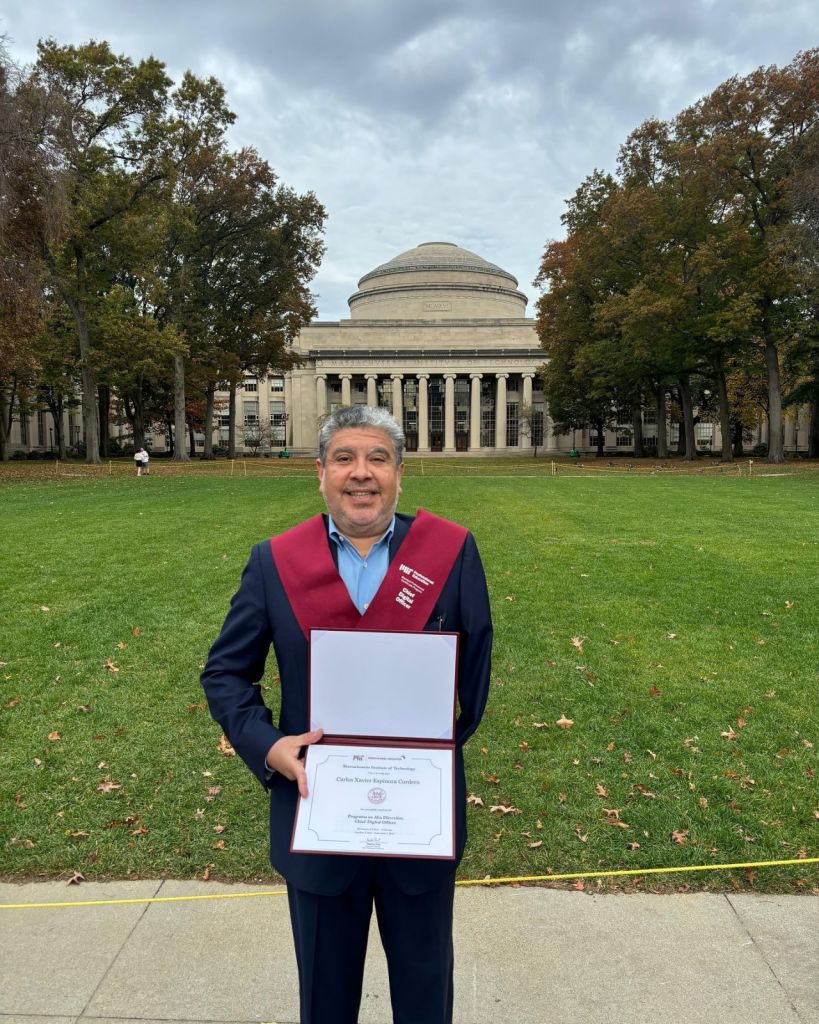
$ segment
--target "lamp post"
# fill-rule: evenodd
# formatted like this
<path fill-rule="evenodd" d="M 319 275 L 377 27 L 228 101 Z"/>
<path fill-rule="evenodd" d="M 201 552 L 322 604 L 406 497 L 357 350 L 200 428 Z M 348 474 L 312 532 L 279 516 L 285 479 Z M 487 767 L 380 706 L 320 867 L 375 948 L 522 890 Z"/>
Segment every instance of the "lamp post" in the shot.
<path fill-rule="evenodd" d="M 76 423 L 75 428 L 75 447 L 78 457 L 79 455 L 80 433 L 81 429 L 80 425 Z"/>
<path fill-rule="evenodd" d="M 49 426 L 49 436 L 50 442 L 49 446 L 51 451 L 53 452 L 53 426 Z"/>

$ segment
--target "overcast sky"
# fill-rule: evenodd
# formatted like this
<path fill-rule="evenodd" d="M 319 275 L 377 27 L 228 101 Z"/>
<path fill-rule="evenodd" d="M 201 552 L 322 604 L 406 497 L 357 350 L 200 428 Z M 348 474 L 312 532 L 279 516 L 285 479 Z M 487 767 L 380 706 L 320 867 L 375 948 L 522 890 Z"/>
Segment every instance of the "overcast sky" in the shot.
<path fill-rule="evenodd" d="M 632 129 L 648 117 L 669 118 L 730 76 L 744 74 L 763 64 L 786 64 L 798 51 L 819 45 L 819 0 L 570 0 L 161 0 L 122 3 L 115 0 L 4 0 L 0 23 L 12 56 L 21 64 L 35 60 L 37 38 L 50 35 L 62 44 L 105 38 L 115 50 L 136 59 L 152 54 L 163 61 L 174 80 L 188 67 L 199 75 L 217 75 L 238 118 L 230 133 L 234 146 L 252 145 L 274 166 L 282 181 L 301 191 L 312 190 L 327 209 L 326 254 L 313 286 L 322 321 L 348 317 L 347 301 L 364 272 L 423 241 L 452 241 L 513 272 L 532 304 L 532 283 L 545 242 L 563 235 L 560 219 L 565 200 L 595 167 L 613 171 L 619 146 Z"/>

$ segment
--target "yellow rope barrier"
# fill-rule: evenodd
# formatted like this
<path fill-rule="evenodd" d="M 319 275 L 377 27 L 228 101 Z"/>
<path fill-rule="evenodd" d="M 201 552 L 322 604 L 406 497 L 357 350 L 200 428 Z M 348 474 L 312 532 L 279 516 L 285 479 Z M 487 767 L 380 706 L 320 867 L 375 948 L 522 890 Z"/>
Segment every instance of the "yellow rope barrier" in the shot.
<path fill-rule="evenodd" d="M 462 880 L 456 881 L 456 887 L 501 885 L 548 881 L 552 882 L 583 878 L 593 878 L 635 876 L 706 871 L 746 869 L 819 863 L 819 857 L 754 862 L 724 863 L 709 865 L 576 872 L 559 874 L 518 876 Z M 251 898 L 287 895 L 285 889 L 231 893 L 221 893 L 180 896 L 123 898 L 119 899 L 76 901 L 0 904 L 0 910 L 21 909 L 43 909 L 96 906 L 165 903 Z"/>

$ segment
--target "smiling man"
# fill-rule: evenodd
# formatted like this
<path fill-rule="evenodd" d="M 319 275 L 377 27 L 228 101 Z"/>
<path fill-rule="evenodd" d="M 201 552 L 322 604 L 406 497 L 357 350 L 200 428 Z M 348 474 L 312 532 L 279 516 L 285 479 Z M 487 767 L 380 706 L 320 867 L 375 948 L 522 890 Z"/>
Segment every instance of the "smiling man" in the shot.
<path fill-rule="evenodd" d="M 317 473 L 328 514 L 316 516 L 254 548 L 221 632 L 211 650 L 202 678 L 211 712 L 242 759 L 270 793 L 270 862 L 286 878 L 298 969 L 302 1024 L 355 1024 L 358 1018 L 369 924 L 374 905 L 388 964 L 394 1021 L 403 1024 L 447 1024 L 452 1020 L 453 976 L 452 921 L 455 871 L 466 841 L 466 799 L 462 747 L 480 721 L 488 694 L 492 630 L 486 582 L 474 539 L 466 529 L 422 511 L 415 517 L 395 513 L 403 470 L 404 433 L 389 412 L 380 408 L 354 406 L 335 410 L 321 425 Z M 444 630 L 458 633 L 458 714 L 455 733 L 455 860 L 291 853 L 290 844 L 298 796 L 308 794 L 302 757 L 305 747 L 322 739 L 321 731 L 307 731 L 309 638 L 312 627 L 398 631 Z M 271 643 L 275 651 L 281 682 L 281 712 L 276 726 L 258 687 Z M 420 584 L 408 599 L 404 576 L 410 566 Z M 383 664 L 385 686 L 392 670 Z"/>

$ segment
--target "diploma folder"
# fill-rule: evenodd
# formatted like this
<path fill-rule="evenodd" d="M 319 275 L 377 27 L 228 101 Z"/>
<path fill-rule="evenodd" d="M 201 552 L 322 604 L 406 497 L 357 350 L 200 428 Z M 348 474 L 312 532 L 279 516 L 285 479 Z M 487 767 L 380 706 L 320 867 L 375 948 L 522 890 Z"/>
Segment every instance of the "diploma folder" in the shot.
<path fill-rule="evenodd" d="M 308 697 L 310 729 L 324 729 L 324 737 L 304 751 L 309 797 L 299 798 L 291 843 L 292 852 L 455 859 L 454 792 L 454 741 L 457 676 L 458 633 L 447 632 L 400 632 L 326 629 L 310 632 Z"/>

